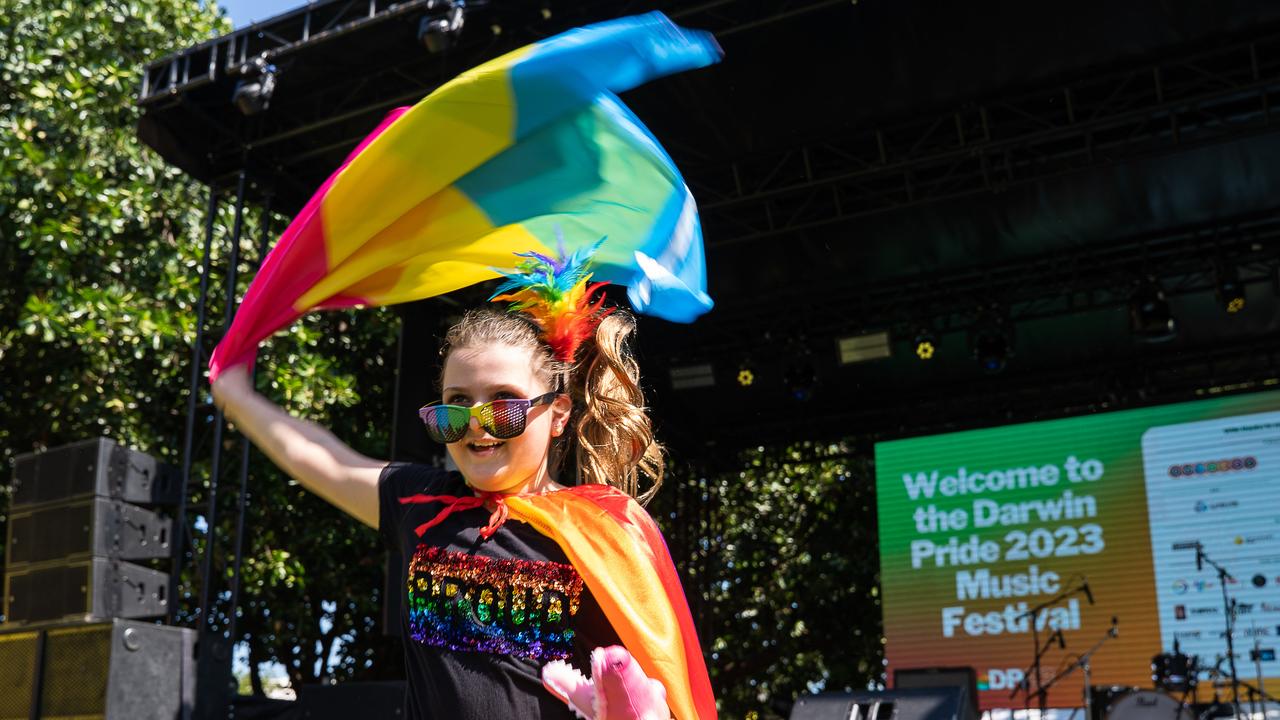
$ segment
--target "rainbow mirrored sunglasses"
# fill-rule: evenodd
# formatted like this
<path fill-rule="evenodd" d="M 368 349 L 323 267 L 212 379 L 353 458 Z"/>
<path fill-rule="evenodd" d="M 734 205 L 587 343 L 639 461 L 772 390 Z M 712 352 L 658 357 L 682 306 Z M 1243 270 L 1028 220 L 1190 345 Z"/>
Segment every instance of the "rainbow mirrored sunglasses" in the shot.
<path fill-rule="evenodd" d="M 448 444 L 461 440 L 466 434 L 472 417 L 476 418 L 480 426 L 494 438 L 505 440 L 519 436 L 525 431 L 528 414 L 533 407 L 550 403 L 561 393 L 549 392 L 531 399 L 499 399 L 473 406 L 443 404 L 439 401 L 431 403 L 419 409 L 418 413 L 425 425 L 429 436 L 435 441 Z"/>

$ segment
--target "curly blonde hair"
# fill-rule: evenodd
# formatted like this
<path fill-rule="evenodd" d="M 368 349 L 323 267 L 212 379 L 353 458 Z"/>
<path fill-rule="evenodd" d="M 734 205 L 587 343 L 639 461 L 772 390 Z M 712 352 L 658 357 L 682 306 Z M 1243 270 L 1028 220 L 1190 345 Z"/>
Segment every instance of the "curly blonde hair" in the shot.
<path fill-rule="evenodd" d="M 572 365 L 556 359 L 537 325 L 525 316 L 491 307 L 471 309 L 446 332 L 440 353 L 443 364 L 452 350 L 498 344 L 531 349 L 537 373 L 554 389 L 567 393 L 573 401 L 569 432 L 556 439 L 553 451 L 553 467 L 562 472 L 568 458 L 573 458 L 579 484 L 607 484 L 618 488 L 645 504 L 659 489 L 665 472 L 664 449 L 655 437 L 640 384 L 639 368 L 629 344 L 636 331 L 635 317 L 620 309 L 603 318 L 592 337 L 582 344 Z"/>

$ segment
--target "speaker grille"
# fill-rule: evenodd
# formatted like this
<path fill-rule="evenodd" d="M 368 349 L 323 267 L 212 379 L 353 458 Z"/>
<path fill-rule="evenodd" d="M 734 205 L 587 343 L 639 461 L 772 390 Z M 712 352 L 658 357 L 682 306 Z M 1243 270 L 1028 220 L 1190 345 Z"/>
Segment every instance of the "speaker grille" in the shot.
<path fill-rule="evenodd" d="M 28 720 L 30 713 L 30 703 L 35 673 L 35 657 L 38 640 L 38 632 L 23 632 L 0 635 L 0 720 Z"/>
<path fill-rule="evenodd" d="M 105 469 L 98 466 L 105 440 L 95 439 L 70 444 L 47 452 L 24 456 L 17 459 L 15 470 L 15 482 L 11 503 L 12 508 L 16 509 L 27 505 L 61 500 L 77 496 L 93 494 L 97 485 L 97 474 Z"/>
<path fill-rule="evenodd" d="M 106 716 L 106 706 L 112 625 L 107 625 L 54 629 L 48 631 L 46 639 L 44 681 L 41 693 L 41 713 L 44 718 L 75 718 L 79 720 Z"/>
<path fill-rule="evenodd" d="M 72 504 L 55 507 L 40 511 L 20 514 L 15 513 L 10 518 L 9 564 L 14 564 L 46 562 L 92 552 L 93 500 L 87 500 Z"/>
<path fill-rule="evenodd" d="M 88 614 L 91 610 L 88 593 L 92 585 L 91 575 L 92 565 L 89 561 L 19 573 L 15 572 L 8 576 L 8 619 L 12 621 L 35 622 L 59 619 L 67 616 Z"/>

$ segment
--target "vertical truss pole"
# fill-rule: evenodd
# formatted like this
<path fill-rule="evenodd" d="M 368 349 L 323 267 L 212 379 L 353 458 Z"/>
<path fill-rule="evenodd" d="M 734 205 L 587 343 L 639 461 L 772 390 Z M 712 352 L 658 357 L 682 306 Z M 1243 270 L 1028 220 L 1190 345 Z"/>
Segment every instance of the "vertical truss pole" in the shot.
<path fill-rule="evenodd" d="M 196 333 L 192 348 L 192 356 L 182 456 L 182 469 L 174 528 L 174 539 L 173 560 L 168 584 L 166 624 L 174 624 L 179 603 L 180 577 L 183 564 L 184 542 L 188 532 L 186 517 L 187 500 L 192 464 L 192 451 L 197 402 L 203 358 L 203 346 L 207 298 L 211 259 L 211 245 L 218 204 L 218 189 L 211 185 L 207 202 L 205 236 L 202 253 L 202 265 L 197 303 L 197 316 Z"/>
<path fill-rule="evenodd" d="M 242 567 L 247 488 L 251 443 L 247 437 L 242 437 L 238 492 L 236 504 L 236 526 L 231 578 L 231 594 L 229 608 L 229 623 L 227 636 L 232 644 L 236 643 Z M 265 201 L 262 213 L 261 230 L 262 235 L 258 256 L 258 267 L 264 261 L 270 245 L 271 233 L 271 211 L 272 199 L 269 194 Z M 255 362 L 251 375 L 251 383 L 256 383 L 256 374 L 257 366 Z"/>
<path fill-rule="evenodd" d="M 232 711 L 231 698 L 234 691 L 232 676 L 232 651 L 223 632 L 214 632 L 214 557 L 217 535 L 217 490 L 221 469 L 222 441 L 225 422 L 224 413 L 220 409 L 215 412 L 213 428 L 212 458 L 206 514 L 207 534 L 203 560 L 203 583 L 197 644 L 196 687 L 196 702 L 192 718 L 196 720 L 211 720 L 229 717 Z M 242 231 L 244 206 L 247 183 L 247 171 L 242 168 L 238 177 L 234 208 L 234 220 L 226 281 L 224 327 L 229 324 L 235 307 L 239 246 Z"/>
<path fill-rule="evenodd" d="M 221 468 L 222 442 L 225 420 L 223 411 L 219 408 L 214 415 L 212 457 L 206 515 L 208 529 L 203 564 L 204 586 L 202 590 L 201 613 L 201 626 L 207 629 L 212 623 L 213 588 L 214 584 L 213 569 L 213 560 L 217 530 L 217 490 Z M 234 209 L 234 220 L 226 281 L 224 320 L 224 331 L 230 324 L 235 308 L 239 247 L 243 222 L 243 213 L 248 173 L 242 167 L 238 178 Z"/>

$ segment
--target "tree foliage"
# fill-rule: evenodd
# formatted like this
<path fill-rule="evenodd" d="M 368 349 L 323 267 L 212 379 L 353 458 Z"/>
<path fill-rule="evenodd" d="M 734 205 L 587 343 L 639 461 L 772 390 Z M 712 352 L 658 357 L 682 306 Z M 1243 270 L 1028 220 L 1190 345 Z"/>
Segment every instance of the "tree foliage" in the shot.
<path fill-rule="evenodd" d="M 137 141 L 134 95 L 143 64 L 231 29 L 214 5 L 191 0 L 0 0 L 0 386 L 0 460 L 8 468 L 15 454 L 104 435 L 177 464 L 182 446 L 208 192 Z M 291 483 L 256 453 L 250 463 L 242 616 L 237 634 L 249 638 L 252 657 L 284 663 L 294 683 L 395 673 L 400 658 L 378 633 L 382 551 L 374 534 Z M 396 323 L 392 312 L 333 313 L 301 322 L 263 348 L 259 388 L 292 411 L 336 428 L 353 445 L 376 456 L 386 454 Z M 222 470 L 214 588 L 225 601 L 240 458 L 239 437 L 227 432 Z M 193 516 L 207 515 L 212 419 L 206 391 L 201 390 L 191 501 Z M 216 329 L 222 318 L 232 215 L 224 193 L 222 209 L 216 219 L 208 316 Z M 197 532 L 186 559 L 182 616 L 191 623 L 199 598 L 198 564 L 205 534 Z M 240 278 L 250 276 L 263 231 L 260 214 L 249 212 L 241 243 Z M 341 637 L 346 647 L 335 667 L 317 660 Z M 218 332 L 206 337 L 205 358 Z"/>
<path fill-rule="evenodd" d="M 704 549 L 690 562 L 691 592 L 698 592 L 712 682 L 726 717 L 786 717 L 790 703 L 801 693 L 860 688 L 882 681 L 882 644 L 873 476 L 869 461 L 852 453 L 846 444 L 803 441 L 779 447 L 758 448 L 743 452 L 697 479 L 689 468 L 676 482 L 701 486 L 696 499 L 711 506 L 701 514 L 695 545 Z"/>
<path fill-rule="evenodd" d="M 230 29 L 212 3 L 183 0 L 0 0 L 0 460 L 8 468 L 15 454 L 103 435 L 176 463 L 180 461 L 196 315 L 207 191 L 138 143 L 133 97 L 142 64 Z M 840 445 L 804 444 L 746 452 L 712 470 L 678 469 L 654 510 L 687 548 L 672 547 L 685 561 L 716 688 L 727 716 L 777 715 L 796 694 L 814 689 L 865 686 L 881 676 L 881 654 L 873 498 L 869 464 Z M 383 553 L 375 534 L 289 481 L 256 452 L 249 454 L 244 568 L 236 637 L 248 642 L 251 661 L 283 663 L 293 684 L 398 676 L 401 651 L 379 635 Z M 289 409 L 326 425 L 365 454 L 386 456 L 397 323 L 393 311 L 365 311 L 320 314 L 298 323 L 265 345 L 259 363 L 259 389 Z M 214 576 L 217 627 L 229 622 L 227 593 L 242 444 L 234 432 L 223 435 Z M 215 229 L 206 359 L 226 310 L 221 290 L 227 279 L 232 218 L 224 187 Z M 206 391 L 201 389 L 191 490 L 192 515 L 207 517 L 214 422 Z M 194 548 L 185 556 L 181 619 L 195 623 L 205 532 L 193 531 Z M 253 269 L 270 219 L 250 211 L 240 241 L 240 292 Z M 698 525 L 663 510 L 682 494 L 703 505 Z"/>

